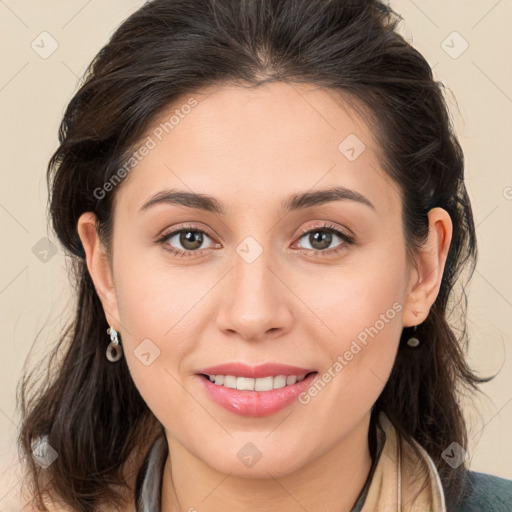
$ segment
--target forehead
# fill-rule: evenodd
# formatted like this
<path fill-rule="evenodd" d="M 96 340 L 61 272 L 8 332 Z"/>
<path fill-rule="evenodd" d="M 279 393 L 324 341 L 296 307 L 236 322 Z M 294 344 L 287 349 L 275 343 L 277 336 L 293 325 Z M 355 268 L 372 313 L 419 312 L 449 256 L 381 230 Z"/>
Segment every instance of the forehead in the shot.
<path fill-rule="evenodd" d="M 285 192 L 341 185 L 373 196 L 372 202 L 385 206 L 396 199 L 399 190 L 391 179 L 382 169 L 381 152 L 374 138 L 374 130 L 354 108 L 354 99 L 348 95 L 309 84 L 289 84 L 277 82 L 253 88 L 230 85 L 217 86 L 181 96 L 155 118 L 137 148 L 146 146 L 151 148 L 137 162 L 122 187 L 122 194 L 132 207 L 140 206 L 147 197 L 161 189 L 177 187 L 222 198 L 228 195 L 233 206 L 248 208 L 252 198 L 281 202 Z"/>

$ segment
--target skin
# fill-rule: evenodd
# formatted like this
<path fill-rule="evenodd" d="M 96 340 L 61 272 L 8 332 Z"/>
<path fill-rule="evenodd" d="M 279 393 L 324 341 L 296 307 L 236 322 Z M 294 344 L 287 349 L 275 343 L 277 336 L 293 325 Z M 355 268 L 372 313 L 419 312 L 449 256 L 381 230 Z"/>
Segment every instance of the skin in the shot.
<path fill-rule="evenodd" d="M 88 211 L 79 218 L 78 231 L 86 252 L 87 264 L 110 325 L 120 332 L 126 360 L 137 389 L 165 429 L 171 456 L 166 463 L 163 478 L 162 511 L 249 511 L 350 510 L 364 485 L 372 462 L 367 443 L 370 412 L 391 372 L 403 327 L 421 324 L 438 294 L 453 229 L 448 213 L 438 207 L 429 212 L 430 237 L 411 263 L 406 257 L 399 188 L 381 168 L 382 155 L 367 124 L 338 94 L 312 85 L 275 83 L 253 89 L 224 85 L 185 97 L 161 114 L 148 134 L 192 96 L 200 102 L 137 165 L 116 191 L 111 265 L 97 234 L 94 214 Z M 219 407 L 206 396 L 195 373 L 203 367 L 233 361 L 254 365 L 273 361 L 326 372 L 362 330 L 372 325 L 397 302 L 402 308 L 317 396 L 304 405 L 297 401 L 279 412 L 263 418 L 242 417 Z M 351 200 L 335 201 L 280 215 L 279 204 L 291 194 L 342 185 L 365 196 L 375 208 Z M 159 204 L 140 213 L 139 208 L 156 193 L 171 188 L 211 195 L 224 204 L 225 216 L 170 204 Z M 190 250 L 191 258 L 172 256 L 156 239 L 165 232 L 181 228 L 184 222 L 208 231 L 198 252 L 180 243 L 179 235 L 165 241 L 178 250 Z M 300 230 L 319 228 L 327 221 L 343 231 L 352 230 L 357 240 L 350 246 L 335 235 L 323 250 Z M 364 142 L 366 149 L 352 162 L 337 147 L 351 133 Z M 235 250 L 248 235 L 254 238 L 264 251 L 249 264 Z M 160 349 L 160 356 L 146 367 L 133 352 L 145 338 Z M 263 455 L 251 469 L 239 461 L 237 452 L 250 441 Z"/>

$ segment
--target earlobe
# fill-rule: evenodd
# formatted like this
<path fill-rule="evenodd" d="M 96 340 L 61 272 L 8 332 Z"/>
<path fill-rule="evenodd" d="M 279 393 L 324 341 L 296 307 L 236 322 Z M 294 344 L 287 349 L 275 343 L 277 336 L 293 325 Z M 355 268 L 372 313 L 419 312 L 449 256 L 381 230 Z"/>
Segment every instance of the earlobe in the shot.
<path fill-rule="evenodd" d="M 428 214 L 429 224 L 429 233 L 428 238 L 423 247 L 418 250 L 415 260 L 415 268 L 411 270 L 408 292 L 403 310 L 403 327 L 408 327 L 421 324 L 426 318 L 438 295 L 452 238 L 452 222 L 447 210 L 437 207 L 430 210 Z"/>
<path fill-rule="evenodd" d="M 120 324 L 112 271 L 107 255 L 101 243 L 97 230 L 97 219 L 94 213 L 90 212 L 85 212 L 79 218 L 77 224 L 77 230 L 86 254 L 86 262 L 88 270 L 103 307 L 107 321 L 115 330 L 120 330 Z"/>

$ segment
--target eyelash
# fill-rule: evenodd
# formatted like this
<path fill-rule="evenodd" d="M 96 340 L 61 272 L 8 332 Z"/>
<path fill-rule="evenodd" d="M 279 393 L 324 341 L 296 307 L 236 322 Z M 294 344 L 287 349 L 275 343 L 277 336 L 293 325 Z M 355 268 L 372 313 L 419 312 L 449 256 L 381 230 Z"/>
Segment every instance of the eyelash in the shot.
<path fill-rule="evenodd" d="M 304 249 L 300 249 L 316 256 L 323 257 L 326 253 L 330 256 L 336 254 L 347 246 L 355 243 L 355 239 L 340 230 L 332 224 L 327 223 L 320 226 L 303 230 L 298 235 L 299 240 L 308 234 L 318 231 L 323 231 L 328 232 L 337 236 L 343 241 L 337 248 L 328 250 Z M 201 252 L 209 252 L 215 249 L 205 249 L 197 251 L 186 251 L 178 250 L 167 244 L 167 240 L 173 236 L 182 232 L 188 231 L 205 234 L 212 239 L 213 237 L 209 232 L 194 226 L 189 226 L 185 225 L 179 229 L 163 234 L 156 242 L 162 245 L 165 250 L 174 255 L 180 257 L 192 257 Z"/>

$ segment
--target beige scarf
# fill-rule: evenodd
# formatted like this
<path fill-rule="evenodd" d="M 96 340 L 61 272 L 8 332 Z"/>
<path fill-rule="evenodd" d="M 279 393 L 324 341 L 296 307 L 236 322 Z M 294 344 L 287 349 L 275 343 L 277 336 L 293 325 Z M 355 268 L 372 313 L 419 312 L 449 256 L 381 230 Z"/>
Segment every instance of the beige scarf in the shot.
<path fill-rule="evenodd" d="M 418 460 L 410 444 L 399 438 L 395 429 L 387 417 L 381 413 L 379 420 L 386 435 L 386 439 L 369 487 L 367 497 L 360 512 L 446 512 L 444 494 L 437 470 L 431 458 L 427 453 L 418 443 L 414 442 L 422 455 L 422 459 Z M 420 491 L 426 475 L 428 478 L 428 482 L 424 489 Z"/>

